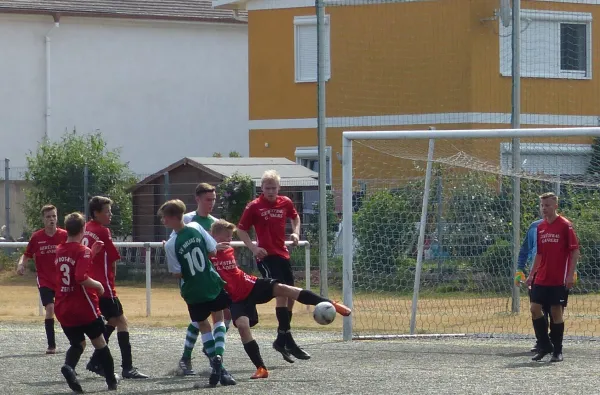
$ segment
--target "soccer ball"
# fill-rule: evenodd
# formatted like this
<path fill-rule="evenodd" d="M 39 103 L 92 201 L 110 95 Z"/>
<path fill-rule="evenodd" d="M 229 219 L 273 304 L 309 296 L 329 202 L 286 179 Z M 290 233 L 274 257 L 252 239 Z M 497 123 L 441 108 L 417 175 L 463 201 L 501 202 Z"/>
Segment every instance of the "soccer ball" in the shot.
<path fill-rule="evenodd" d="M 322 302 L 316 305 L 313 313 L 313 317 L 316 322 L 321 325 L 327 325 L 333 322 L 336 316 L 336 312 L 335 307 L 331 303 L 327 302 Z"/>

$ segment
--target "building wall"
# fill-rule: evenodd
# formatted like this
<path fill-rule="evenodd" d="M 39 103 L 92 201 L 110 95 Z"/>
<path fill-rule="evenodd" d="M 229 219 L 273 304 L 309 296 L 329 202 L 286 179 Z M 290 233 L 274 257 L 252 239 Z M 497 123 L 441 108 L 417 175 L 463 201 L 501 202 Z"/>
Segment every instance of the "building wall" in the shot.
<path fill-rule="evenodd" d="M 26 220 L 24 212 L 21 207 L 25 199 L 26 183 L 25 181 L 13 181 L 15 180 L 9 182 L 9 214 L 10 236 L 15 239 L 18 239 L 22 234 L 25 226 Z M 5 190 L 6 186 L 4 180 L 0 180 L 0 227 L 6 224 L 6 205 Z"/>
<path fill-rule="evenodd" d="M 55 141 L 66 131 L 75 128 L 82 133 L 101 131 L 111 148 L 122 147 L 122 159 L 129 162 L 133 172 L 147 174 L 184 156 L 210 156 L 216 151 L 226 154 L 233 150 L 248 155 L 248 117 L 247 26 L 172 22 L 63 17 L 58 28 L 51 30 L 50 137 Z M 0 158 L 9 157 L 13 167 L 25 166 L 25 156 L 29 150 L 35 150 L 45 131 L 46 95 L 46 60 L 44 38 L 53 25 L 51 16 L 0 15 L 0 50 L 3 60 L 0 64 L 0 139 Z"/>

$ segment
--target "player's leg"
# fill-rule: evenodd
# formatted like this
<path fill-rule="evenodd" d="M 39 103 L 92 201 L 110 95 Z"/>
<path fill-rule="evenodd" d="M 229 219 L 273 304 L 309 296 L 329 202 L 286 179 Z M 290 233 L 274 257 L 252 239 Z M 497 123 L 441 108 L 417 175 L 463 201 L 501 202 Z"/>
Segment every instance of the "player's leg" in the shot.
<path fill-rule="evenodd" d="M 348 316 L 352 313 L 349 308 L 342 304 L 322 297 L 309 290 L 299 288 L 279 283 L 275 283 L 273 287 L 273 294 L 275 297 L 284 296 L 291 300 L 295 300 L 305 305 L 312 305 L 314 306 L 322 302 L 330 302 L 335 308 L 337 313 L 344 316 Z"/>
<path fill-rule="evenodd" d="M 66 353 L 64 365 L 61 368 L 61 372 L 71 390 L 77 393 L 83 393 L 83 390 L 77 378 L 75 371 L 76 366 L 80 359 L 85 347 L 85 337 L 83 327 L 63 327 L 63 331 L 69 341 L 70 346 Z"/>
<path fill-rule="evenodd" d="M 232 320 L 232 318 L 231 313 L 229 308 L 223 310 L 224 317 L 224 321 L 227 331 L 229 330 Z"/>
<path fill-rule="evenodd" d="M 227 330 L 224 321 L 224 309 L 228 309 L 231 303 L 231 301 L 228 294 L 223 290 L 215 300 L 210 303 L 212 312 L 211 314 L 214 322 L 213 329 L 213 336 L 215 343 L 215 353 L 217 356 L 221 356 L 221 372 L 220 383 L 223 385 L 236 385 L 237 383 L 233 377 L 225 368 L 223 364 L 223 359 L 225 348 L 225 342 Z"/>
<path fill-rule="evenodd" d="M 123 311 L 123 308 L 118 298 L 113 298 L 113 308 L 114 310 L 113 317 L 107 320 L 109 325 L 111 325 L 115 327 L 117 331 L 117 337 L 122 358 L 122 374 L 123 378 L 132 379 L 146 379 L 148 376 L 138 371 L 138 369 L 133 366 L 132 355 L 132 350 L 129 333 L 128 325 L 128 321 Z"/>
<path fill-rule="evenodd" d="M 114 372 L 114 360 L 111 353 L 105 338 L 105 326 L 101 318 L 99 318 L 85 328 L 85 333 L 89 338 L 95 350 L 93 355 L 94 357 L 102 367 L 106 382 L 109 390 L 117 390 L 117 378 Z"/>
<path fill-rule="evenodd" d="M 539 338 L 538 340 L 536 336 L 536 342 L 534 345 L 530 350 L 530 352 L 537 353 L 539 350 Z M 532 302 L 531 297 L 531 286 L 529 286 L 528 289 L 528 295 L 530 303 Z"/>
<path fill-rule="evenodd" d="M 191 360 L 192 354 L 194 348 L 200 333 L 199 324 L 196 322 L 191 322 L 187 328 L 186 337 L 184 345 L 184 349 L 182 357 L 179 362 L 179 367 L 184 375 L 196 375 L 193 369 Z M 203 352 L 208 356 L 203 347 Z"/>
<path fill-rule="evenodd" d="M 203 346 L 212 362 L 212 371 L 209 380 L 209 386 L 214 387 L 220 381 L 222 365 L 222 356 L 217 356 L 216 353 L 215 340 L 213 335 L 213 331 L 208 319 L 211 314 L 211 309 L 209 304 L 205 303 L 199 303 L 197 304 L 188 305 L 188 309 L 191 321 L 198 323 L 199 330 Z M 200 384 L 196 384 L 195 387 L 200 387 Z"/>
<path fill-rule="evenodd" d="M 561 362 L 563 359 L 562 350 L 563 346 L 564 328 L 564 315 L 563 317 L 564 305 L 566 304 L 567 294 L 568 291 L 563 287 L 553 287 L 553 296 L 550 314 L 552 319 L 551 326 L 550 338 L 554 347 L 553 355 L 550 362 Z"/>
<path fill-rule="evenodd" d="M 45 318 L 44 323 L 48 346 L 46 354 L 56 354 L 55 324 L 54 315 L 54 305 L 55 291 L 49 288 L 43 287 L 39 289 L 41 301 L 45 309 Z"/>
<path fill-rule="evenodd" d="M 532 286 L 532 301 L 530 307 L 534 331 L 539 342 L 539 349 L 537 354 L 532 359 L 536 361 L 542 360 L 545 356 L 553 351 L 552 345 L 548 333 L 548 327 L 542 311 L 542 306 L 547 303 L 548 296 L 547 295 L 547 287 L 536 285 Z"/>
<path fill-rule="evenodd" d="M 110 336 L 111 336 L 115 329 L 115 325 L 110 324 L 115 322 L 111 319 L 119 314 L 119 313 L 112 298 L 105 298 L 101 297 L 99 300 L 99 307 L 101 314 L 104 318 L 106 320 L 106 324 L 104 326 L 104 331 L 103 335 L 107 344 L 108 344 Z M 102 369 L 102 365 L 99 360 L 98 361 L 94 352 L 87 364 L 86 369 L 91 372 L 99 375 L 104 377 L 104 373 Z"/>
<path fill-rule="evenodd" d="M 307 360 L 311 358 L 309 354 L 296 344 L 291 332 L 291 322 L 293 314 L 292 310 L 295 300 L 287 297 L 283 297 L 287 302 L 288 313 L 290 322 L 290 328 L 285 335 L 285 347 L 296 359 Z M 292 287 L 294 286 L 294 278 L 290 260 L 288 259 L 279 258 L 278 265 L 280 269 L 280 279 L 282 283 Z M 275 298 L 279 299 L 280 297 Z"/>
<path fill-rule="evenodd" d="M 259 346 L 253 337 L 250 328 L 258 323 L 258 315 L 255 304 L 241 302 L 243 303 L 236 303 L 231 305 L 231 314 L 234 321 L 234 324 L 237 328 L 245 351 L 257 370 L 251 377 L 251 379 L 267 378 L 269 374 L 261 355 Z"/>

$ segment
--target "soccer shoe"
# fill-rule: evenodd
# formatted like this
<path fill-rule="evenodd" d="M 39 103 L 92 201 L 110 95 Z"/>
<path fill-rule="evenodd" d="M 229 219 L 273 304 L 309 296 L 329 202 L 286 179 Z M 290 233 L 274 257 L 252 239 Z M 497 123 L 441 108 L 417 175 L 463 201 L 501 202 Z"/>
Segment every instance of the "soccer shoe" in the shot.
<path fill-rule="evenodd" d="M 146 379 L 149 377 L 148 376 L 139 372 L 137 368 L 133 367 L 131 369 L 127 370 L 123 369 L 122 373 L 122 377 L 128 379 Z"/>
<path fill-rule="evenodd" d="M 221 373 L 220 381 L 221 385 L 225 386 L 232 385 L 236 385 L 237 383 L 231 374 L 222 366 Z"/>
<path fill-rule="evenodd" d="M 83 393 L 83 389 L 78 381 L 73 369 L 69 366 L 67 365 L 63 365 L 61 369 L 61 372 L 65 378 L 70 389 L 76 393 Z"/>
<path fill-rule="evenodd" d="M 344 305 L 340 303 L 333 301 L 332 302 L 331 302 L 333 305 L 334 306 L 337 313 L 343 316 L 350 316 L 352 311 L 351 310 L 351 309 Z"/>
<path fill-rule="evenodd" d="M 222 358 L 220 355 L 216 355 L 212 360 L 212 370 L 211 374 L 209 378 L 209 386 L 214 387 L 218 384 L 221 379 L 222 373 Z"/>
<path fill-rule="evenodd" d="M 552 363 L 557 362 L 561 362 L 563 361 L 563 357 L 562 353 L 554 353 L 551 358 L 550 361 Z"/>
<path fill-rule="evenodd" d="M 46 349 L 46 354 L 50 355 L 52 354 L 56 354 L 56 352 L 57 352 L 55 347 L 48 347 L 47 351 Z"/>
<path fill-rule="evenodd" d="M 195 375 L 195 371 L 193 369 L 191 359 L 186 359 L 182 358 L 179 362 L 179 367 L 182 372 L 183 376 L 188 376 Z"/>
<path fill-rule="evenodd" d="M 115 374 L 113 379 L 108 379 L 106 380 L 107 386 L 109 391 L 113 391 L 117 390 L 119 377 Z"/>
<path fill-rule="evenodd" d="M 251 379 L 257 379 L 264 378 L 268 378 L 269 374 L 268 370 L 264 367 L 259 367 L 255 373 L 251 376 Z"/>
<path fill-rule="evenodd" d="M 291 348 L 287 348 L 287 351 L 296 358 L 302 360 L 308 360 L 312 357 L 308 353 L 298 346 L 296 345 L 297 346 Z"/>
<path fill-rule="evenodd" d="M 91 372 L 96 374 L 102 377 L 105 377 L 105 374 L 103 369 L 101 365 L 96 365 L 91 359 L 86 366 L 86 369 Z"/>
<path fill-rule="evenodd" d="M 534 361 L 540 361 L 547 355 L 553 352 L 553 348 L 551 347 L 543 348 L 541 345 L 538 350 L 536 355 L 531 359 Z"/>
<path fill-rule="evenodd" d="M 282 356 L 285 361 L 289 363 L 293 363 L 295 362 L 292 358 L 290 354 L 284 345 L 279 344 L 276 340 L 273 344 L 273 348 L 278 352 L 281 353 Z"/>
<path fill-rule="evenodd" d="M 530 350 L 530 352 L 537 353 L 539 350 L 539 346 L 537 342 L 536 343 Z"/>

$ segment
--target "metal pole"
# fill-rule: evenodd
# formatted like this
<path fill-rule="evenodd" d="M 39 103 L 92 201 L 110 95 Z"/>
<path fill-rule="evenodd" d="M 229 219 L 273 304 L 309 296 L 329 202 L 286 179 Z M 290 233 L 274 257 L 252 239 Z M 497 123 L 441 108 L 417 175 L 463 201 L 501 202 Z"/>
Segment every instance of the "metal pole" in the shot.
<path fill-rule="evenodd" d="M 352 194 L 353 187 L 352 172 L 352 140 L 343 137 L 343 160 L 342 164 L 343 180 L 343 188 L 342 192 L 343 200 L 342 237 L 343 235 L 343 303 L 350 308 L 353 309 L 353 258 L 354 238 L 352 225 L 353 209 L 353 203 Z M 343 317 L 343 341 L 352 341 L 352 324 L 353 316 Z"/>
<path fill-rule="evenodd" d="M 89 216 L 89 210 L 88 197 L 89 191 L 88 193 L 89 173 L 89 169 L 87 165 L 85 165 L 84 170 L 83 191 L 83 199 L 84 209 L 86 220 Z"/>
<path fill-rule="evenodd" d="M 5 194 L 5 217 L 6 235 L 8 240 L 11 233 L 10 228 L 10 160 L 7 158 L 5 158 L 5 180 L 4 184 Z"/>
<path fill-rule="evenodd" d="M 521 127 L 520 123 L 521 107 L 521 75 L 520 71 L 521 55 L 521 7 L 520 0 L 512 0 L 512 93 L 511 126 L 514 130 Z M 521 170 L 520 149 L 520 138 L 512 138 L 513 180 L 513 269 L 512 273 L 516 273 L 520 242 L 521 203 L 520 188 L 520 179 L 519 174 Z M 512 312 L 517 314 L 520 310 L 520 288 L 515 285 L 511 274 L 509 278 L 512 290 Z"/>
<path fill-rule="evenodd" d="M 169 200 L 170 193 L 169 189 L 170 185 L 170 176 L 168 171 L 163 174 L 164 178 L 164 197 L 165 201 Z M 171 233 L 169 231 L 165 229 L 165 235 L 167 241 Z"/>
<path fill-rule="evenodd" d="M 151 314 L 151 256 L 151 248 L 148 243 L 145 248 L 145 254 L 146 288 L 146 315 L 148 318 Z"/>
<path fill-rule="evenodd" d="M 442 276 L 442 258 L 443 242 L 442 243 L 443 236 L 442 234 L 443 232 L 443 183 L 442 176 L 438 174 L 437 181 L 437 228 L 438 250 L 438 270 L 439 280 Z"/>
<path fill-rule="evenodd" d="M 413 295 L 411 310 L 410 329 L 410 334 L 414 336 L 416 328 L 416 323 L 417 307 L 420 285 L 420 277 L 422 268 L 426 227 L 427 225 L 427 217 L 429 198 L 429 193 L 431 182 L 432 165 L 435 139 L 430 139 L 429 141 L 428 156 L 424 189 L 418 241 L 418 248 Z"/>
<path fill-rule="evenodd" d="M 324 297 L 328 297 L 328 261 L 327 212 L 327 166 L 326 143 L 326 99 L 325 94 L 326 62 L 326 36 L 325 13 L 324 4 L 323 0 L 316 0 L 317 32 L 317 90 L 318 94 L 317 101 L 317 128 L 318 138 L 319 176 L 318 180 L 319 192 L 319 250 L 320 272 L 320 294 Z"/>
<path fill-rule="evenodd" d="M 305 245 L 305 289 L 306 289 L 310 290 L 311 282 L 311 251 L 310 244 Z M 306 305 L 307 312 L 308 311 L 310 311 L 310 305 Z"/>

